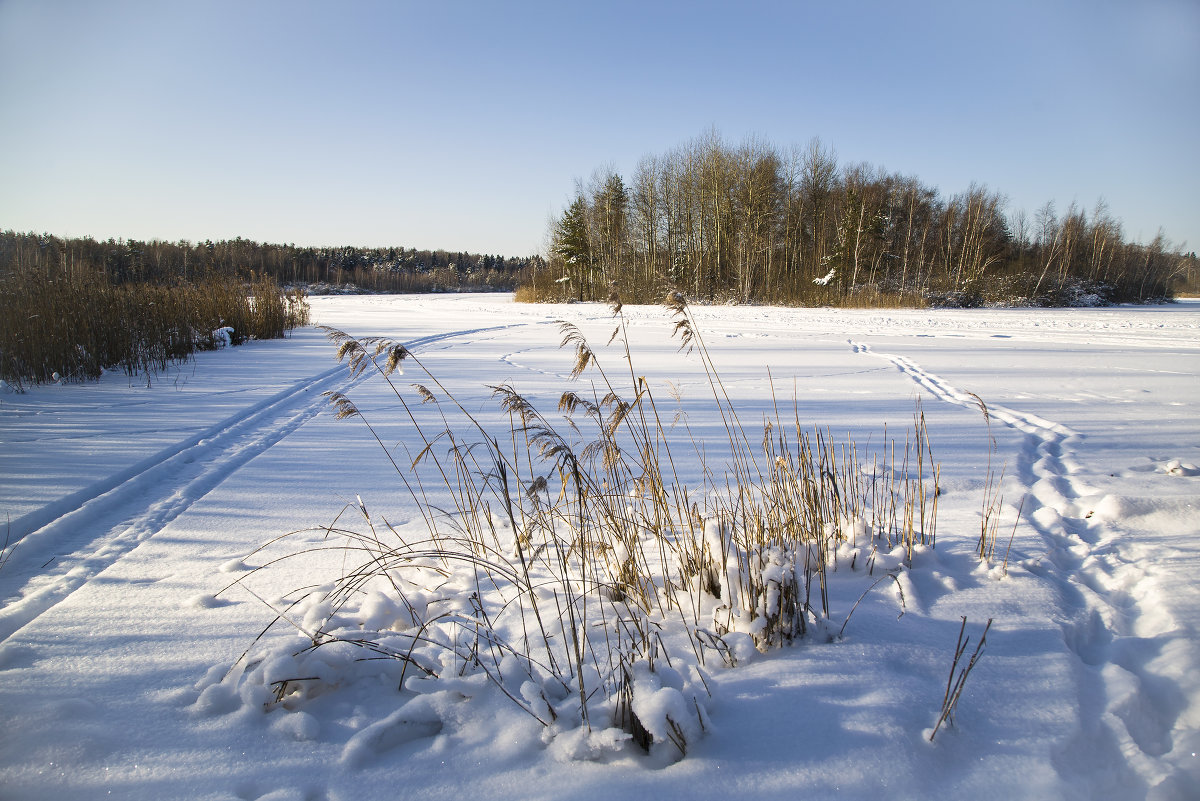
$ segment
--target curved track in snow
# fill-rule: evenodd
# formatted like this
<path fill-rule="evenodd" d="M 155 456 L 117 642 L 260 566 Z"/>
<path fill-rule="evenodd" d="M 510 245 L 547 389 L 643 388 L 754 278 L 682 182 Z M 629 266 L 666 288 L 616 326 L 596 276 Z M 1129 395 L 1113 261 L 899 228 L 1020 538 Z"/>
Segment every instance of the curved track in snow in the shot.
<path fill-rule="evenodd" d="M 1022 517 L 1040 536 L 1048 548 L 1045 557 L 1026 561 L 1024 567 L 1051 583 L 1059 596 L 1063 641 L 1075 658 L 1080 728 L 1054 757 L 1056 767 L 1072 786 L 1087 788 L 1084 797 L 1121 799 L 1145 795 L 1148 788 L 1159 787 L 1163 798 L 1175 798 L 1176 789 L 1191 787 L 1193 781 L 1178 764 L 1176 742 L 1189 729 L 1180 719 L 1186 707 L 1186 691 L 1168 671 L 1156 671 L 1152 653 L 1144 653 L 1152 638 L 1185 647 L 1186 630 L 1161 603 L 1161 587 L 1133 557 L 1123 554 L 1119 535 L 1107 531 L 1103 506 L 1108 502 L 1074 475 L 1080 470 L 1074 455 L 1083 438 L 1067 426 L 990 402 L 986 413 L 1025 435 L 1017 459 L 1016 478 L 1023 490 Z M 938 400 L 978 410 L 982 401 L 901 355 L 875 352 L 868 344 L 847 340 L 853 352 L 885 360 Z"/>
<path fill-rule="evenodd" d="M 166 526 L 227 479 L 233 473 L 317 416 L 329 405 L 323 393 L 332 390 L 344 392 L 372 376 L 371 370 L 351 379 L 345 366 L 339 365 L 300 381 L 271 397 L 258 402 L 195 435 L 166 448 L 127 469 L 12 521 L 13 557 L 4 565 L 3 584 L 6 595 L 0 608 L 0 643 L 8 638 Z M 445 340 L 526 325 L 518 324 L 453 331 L 415 339 L 405 344 L 412 351 Z"/>

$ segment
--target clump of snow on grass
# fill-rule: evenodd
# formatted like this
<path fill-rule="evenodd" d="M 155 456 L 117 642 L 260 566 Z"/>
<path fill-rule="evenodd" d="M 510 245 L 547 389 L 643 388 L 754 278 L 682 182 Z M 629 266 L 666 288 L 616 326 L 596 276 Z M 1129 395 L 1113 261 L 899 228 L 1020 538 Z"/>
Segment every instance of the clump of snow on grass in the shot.
<path fill-rule="evenodd" d="M 1182 476 L 1195 476 L 1200 475 L 1200 468 L 1194 464 L 1183 461 L 1179 459 L 1170 459 L 1163 464 L 1162 468 L 1165 473 L 1169 475 Z"/>
<path fill-rule="evenodd" d="M 1102 496 L 1093 506 L 1091 513 L 1102 520 L 1113 521 L 1118 520 L 1131 513 L 1132 510 L 1129 503 L 1122 497 L 1112 494 Z"/>
<path fill-rule="evenodd" d="M 350 767 L 358 767 L 389 751 L 416 740 L 433 737 L 442 731 L 444 723 L 431 698 L 426 696 L 417 696 L 389 715 L 365 727 L 350 738 L 342 749 L 341 764 Z"/>
<path fill-rule="evenodd" d="M 212 340 L 216 348 L 232 347 L 233 342 L 234 328 L 227 326 L 223 326 L 212 331 Z"/>
<path fill-rule="evenodd" d="M 632 679 L 633 692 L 632 711 L 642 726 L 660 743 L 669 743 L 677 749 L 681 758 L 686 752 L 687 747 L 700 739 L 707 719 L 703 698 L 703 691 L 685 683 L 682 676 L 672 668 L 660 664 L 651 669 L 650 664 L 642 663 L 635 666 Z"/>
<path fill-rule="evenodd" d="M 212 609 L 228 605 L 230 602 L 226 600 L 209 593 L 203 593 L 191 597 L 186 601 L 185 606 L 195 609 Z"/>

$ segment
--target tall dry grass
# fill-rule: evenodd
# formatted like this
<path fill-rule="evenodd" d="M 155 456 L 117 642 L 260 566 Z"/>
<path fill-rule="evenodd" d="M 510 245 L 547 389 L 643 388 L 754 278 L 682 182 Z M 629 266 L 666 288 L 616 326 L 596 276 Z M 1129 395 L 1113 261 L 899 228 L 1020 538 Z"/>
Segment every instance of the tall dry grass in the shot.
<path fill-rule="evenodd" d="M 152 376 L 172 363 L 186 360 L 194 351 L 216 347 L 215 330 L 232 327 L 232 342 L 282 337 L 286 331 L 308 323 L 308 306 L 302 292 L 282 292 L 269 277 L 255 277 L 249 283 L 217 277 L 193 283 L 158 284 L 136 283 L 112 284 L 102 280 L 79 280 L 38 270 L 8 272 L 0 275 L 0 377 L 19 387 L 29 383 L 97 378 L 106 369 L 118 368 L 130 375 Z"/>
<path fill-rule="evenodd" d="M 400 664 L 399 685 L 479 673 L 542 725 L 597 730 L 619 728 L 648 750 L 655 742 L 683 754 L 707 724 L 701 691 L 709 663 L 735 665 L 753 648 L 766 652 L 805 636 L 833 640 L 840 635 L 828 590 L 827 578 L 839 568 L 864 571 L 867 584 L 889 576 L 875 556 L 935 545 L 938 473 L 919 408 L 905 441 L 870 457 L 852 441 L 839 442 L 827 431 L 808 431 L 796 405 L 753 430 L 742 421 L 682 295 L 667 298 L 680 346 L 702 362 L 717 417 L 723 422 L 725 462 L 714 463 L 709 444 L 663 421 L 671 418 L 630 351 L 619 298 L 610 298 L 622 357 L 610 366 L 572 323 L 560 323 L 563 347 L 572 351 L 571 379 L 591 379 L 562 391 L 556 410 L 545 412 L 509 384 L 490 387 L 507 423 L 496 429 L 441 382 L 435 370 L 397 341 L 326 331 L 354 375 L 373 370 L 392 388 L 399 413 L 418 437 L 415 452 L 396 452 L 349 396 L 329 394 L 338 417 L 358 417 L 371 431 L 425 522 L 420 534 L 398 530 L 359 500 L 349 508 L 357 523 L 338 520 L 322 529 L 328 548 L 343 551 L 350 569 L 312 599 L 308 611 L 276 606 L 276 622 L 293 625 L 307 637 L 306 652 L 352 646 Z M 281 690 L 280 699 L 315 691 L 316 678 L 291 679 L 263 672 L 280 661 L 260 658 L 244 665 Z M 699 482 L 691 486 L 680 477 L 684 464 L 700 464 Z M 420 377 L 407 388 L 396 382 L 402 364 Z M 298 558 L 309 551 L 302 548 L 277 559 Z"/>

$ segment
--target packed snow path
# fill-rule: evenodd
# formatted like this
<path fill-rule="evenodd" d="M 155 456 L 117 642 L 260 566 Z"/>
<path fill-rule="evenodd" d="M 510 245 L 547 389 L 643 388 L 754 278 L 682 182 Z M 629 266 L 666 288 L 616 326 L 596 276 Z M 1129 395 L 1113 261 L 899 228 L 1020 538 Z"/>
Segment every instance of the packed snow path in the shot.
<path fill-rule="evenodd" d="M 347 389 L 389 445 L 406 436 L 384 389 L 368 377 L 352 385 L 318 331 L 207 355 L 148 388 L 111 375 L 97 385 L 47 387 L 0 398 L 0 508 L 22 537 L 0 575 L 0 796 L 7 798 L 386 798 L 404 786 L 427 798 L 694 798 L 697 786 L 728 797 L 1183 799 L 1200 798 L 1200 652 L 1200 475 L 1200 306 L 1184 303 L 1172 308 L 931 312 L 697 308 L 702 333 L 747 421 L 772 408 L 768 366 L 783 405 L 794 391 L 801 419 L 875 445 L 882 422 L 901 432 L 922 394 L 944 488 L 937 547 L 902 575 L 909 612 L 896 622 L 897 598 L 875 591 L 855 614 L 843 643 L 806 642 L 714 676 L 713 729 L 685 760 L 660 771 L 634 753 L 600 763 L 557 763 L 534 729 L 505 710 L 460 703 L 453 721 L 393 730 L 389 697 L 348 697 L 291 718 L 200 701 L 201 689 L 243 653 L 271 616 L 257 599 L 223 590 L 253 548 L 285 532 L 326 524 L 357 495 L 399 524 L 413 516 L 360 423 L 332 420 L 321 391 Z M 613 328 L 603 306 L 521 307 L 498 296 L 315 298 L 316 320 L 362 335 L 383 334 L 423 348 L 422 358 L 484 409 L 490 384 L 511 381 L 552 409 L 570 362 L 551 323 L 571 318 L 602 344 Z M 719 428 L 697 392 L 695 365 L 678 353 L 662 309 L 626 308 L 640 373 L 677 390 L 692 431 Z M 1006 579 L 973 558 L 988 432 L 972 392 L 986 402 L 1006 475 L 1002 540 L 1024 498 Z M 955 726 L 928 742 L 960 616 L 973 631 L 994 616 L 988 651 L 967 684 Z M 321 577 L 283 567 L 264 592 L 278 598 Z M 318 545 L 319 531 L 297 540 Z"/>
<path fill-rule="evenodd" d="M 349 389 L 350 382 L 343 380 L 344 370 L 332 369 L 299 384 L 141 462 L 131 468 L 15 521 L 13 529 L 21 542 L 6 570 L 9 579 L 28 578 L 17 600 L 9 600 L 0 612 L 0 639 L 8 637 L 146 539 L 157 533 L 249 460 L 262 453 L 317 414 L 325 406 L 321 393 L 328 388 Z M 38 528 L 34 526 L 48 516 L 53 519 Z"/>
<path fill-rule="evenodd" d="M 153 536 L 246 463 L 275 445 L 329 406 L 325 391 L 347 392 L 371 375 L 348 379 L 346 367 L 337 366 L 303 380 L 138 463 L 27 514 L 9 523 L 10 542 L 21 544 L 5 564 L 5 586 L 25 582 L 0 610 L 0 640 L 6 639 L 146 539 Z M 431 344 L 506 328 L 505 326 L 462 330 L 420 337 L 407 344 L 415 354 Z"/>

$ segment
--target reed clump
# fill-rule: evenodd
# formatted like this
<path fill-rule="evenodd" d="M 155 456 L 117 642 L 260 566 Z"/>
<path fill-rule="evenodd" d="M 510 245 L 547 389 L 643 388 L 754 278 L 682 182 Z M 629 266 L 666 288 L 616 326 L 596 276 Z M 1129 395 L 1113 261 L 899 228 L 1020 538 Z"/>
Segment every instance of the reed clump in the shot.
<path fill-rule="evenodd" d="M 682 295 L 666 298 L 681 347 L 700 359 L 725 436 L 720 465 L 685 427 L 671 427 L 649 380 L 637 371 L 618 297 L 610 298 L 622 358 L 608 366 L 575 325 L 560 322 L 563 347 L 572 351 L 571 380 L 590 377 L 590 386 L 563 390 L 555 410 L 547 414 L 509 384 L 490 387 L 504 422 L 498 427 L 460 401 L 422 360 L 398 342 L 325 330 L 354 374 L 375 371 L 390 386 L 400 412 L 417 435 L 414 453 L 392 450 L 351 397 L 329 394 L 338 417 L 359 417 L 374 435 L 422 517 L 421 526 L 397 527 L 369 511 L 361 499 L 321 532 L 352 566 L 328 585 L 274 611 L 304 637 L 302 649 L 284 645 L 264 657 L 245 656 L 229 681 L 285 690 L 262 696 L 267 706 L 332 690 L 303 660 L 322 650 L 359 649 L 364 659 L 388 661 L 397 690 L 424 692 L 429 683 L 474 680 L 494 686 L 541 725 L 590 753 L 631 739 L 646 749 L 682 754 L 707 727 L 707 670 L 808 637 L 838 638 L 827 582 L 838 569 L 876 583 L 935 542 L 938 474 L 919 409 L 904 445 L 870 458 L 852 441 L 839 442 L 827 431 L 805 429 L 797 404 L 752 432 L 741 420 Z M 403 388 L 396 381 L 402 364 L 419 374 L 419 382 Z M 701 480 L 691 487 L 679 476 L 699 459 Z"/>
<path fill-rule="evenodd" d="M 151 376 L 173 363 L 185 361 L 197 350 L 212 349 L 226 342 L 282 337 L 286 331 L 308 323 L 309 307 L 302 291 L 283 291 L 268 277 L 254 276 L 247 282 L 216 276 L 194 282 L 156 283 L 112 283 L 100 277 L 81 278 L 31 268 L 0 273 L 0 377 L 17 387 L 59 380 L 94 380 L 105 370 L 120 369 L 130 376 Z"/>

